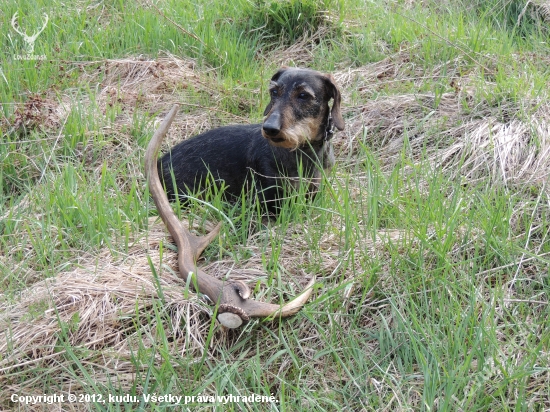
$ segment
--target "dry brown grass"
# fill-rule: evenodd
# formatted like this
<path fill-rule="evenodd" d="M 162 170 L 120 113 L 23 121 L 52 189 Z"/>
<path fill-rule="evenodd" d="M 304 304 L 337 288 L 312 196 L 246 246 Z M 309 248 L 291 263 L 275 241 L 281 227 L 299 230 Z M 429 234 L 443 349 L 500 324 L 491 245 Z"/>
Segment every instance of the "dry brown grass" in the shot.
<path fill-rule="evenodd" d="M 290 46 L 277 49 L 269 53 L 266 57 L 266 64 L 277 67 L 282 66 L 286 66 L 307 67 L 311 65 L 314 59 L 315 53 L 320 44 L 320 40 L 325 36 L 330 35 L 332 28 L 321 26 L 317 31 L 311 34 L 306 33 L 306 35 L 300 38 Z"/>
<path fill-rule="evenodd" d="M 159 286 L 164 300 L 161 326 L 173 340 L 170 344 L 174 351 L 198 356 L 204 349 L 204 337 L 208 324 L 203 315 L 210 310 L 193 295 L 189 299 L 184 299 L 185 285 L 171 270 L 162 270 L 158 286 L 154 281 L 148 261 L 148 256 L 158 270 L 160 266 L 159 244 L 167 235 L 160 224 L 150 225 L 147 235 L 137 241 L 124 259 L 116 259 L 107 251 L 89 260 L 83 267 L 35 283 L 23 292 L 17 302 L 2 298 L 0 305 L 0 328 L 10 331 L 0 337 L 0 351 L 3 355 L 0 365 L 0 377 L 33 367 L 49 366 L 55 369 L 65 360 L 66 352 L 60 349 L 60 340 L 65 338 L 74 347 L 96 350 L 103 349 L 101 359 L 96 359 L 94 352 L 90 352 L 90 358 L 82 360 L 120 373 L 130 379 L 133 367 L 128 358 L 137 350 L 137 341 L 148 342 L 154 337 L 158 319 L 153 314 L 153 301 L 160 299 Z M 166 253 L 162 263 L 173 269 L 178 264 L 174 253 Z M 136 324 L 140 325 L 141 336 L 135 336 Z"/>
<path fill-rule="evenodd" d="M 192 136 L 224 123 L 246 122 L 247 119 L 228 113 L 219 107 L 224 92 L 215 86 L 215 81 L 212 77 L 215 73 L 210 69 L 199 69 L 193 59 L 184 59 L 168 54 L 154 59 L 148 59 L 139 57 L 104 61 L 100 64 L 94 62 L 90 65 L 97 68 L 84 72 L 80 81 L 93 86 L 98 91 L 93 102 L 87 101 L 82 102 L 86 108 L 93 104 L 99 113 L 105 115 L 109 110 L 116 109 L 117 113 L 114 123 L 101 132 L 108 134 L 119 134 L 134 121 L 133 117 L 136 110 L 141 118 L 145 113 L 151 116 L 165 113 L 176 102 L 183 107 L 164 141 L 164 147 L 171 147 L 184 136 Z M 199 100 L 208 100 L 208 105 L 201 104 Z"/>
<path fill-rule="evenodd" d="M 360 141 L 375 149 L 377 155 L 386 165 L 388 171 L 401 156 L 404 150 L 413 161 L 427 160 L 436 168 L 442 168 L 453 178 L 459 175 L 472 184 L 490 175 L 490 182 L 521 185 L 530 184 L 540 185 L 547 180 L 550 170 L 550 106 L 545 98 L 518 103 L 510 101 L 495 108 L 475 95 L 475 89 L 469 85 L 468 78 L 453 78 L 453 69 L 448 77 L 455 88 L 455 92 L 437 95 L 433 93 L 405 94 L 382 96 L 347 109 L 349 119 L 344 133 L 339 136 L 336 143 L 342 154 L 354 152 Z M 339 72 L 335 77 L 340 84 L 353 86 L 363 95 L 369 95 L 383 84 L 395 81 L 423 82 L 426 76 L 420 76 L 404 56 L 401 54 L 355 70 Z M 440 76 L 440 68 L 435 68 L 429 77 L 436 78 Z M 364 134 L 368 139 L 363 142 Z"/>
<path fill-rule="evenodd" d="M 177 254 L 165 246 L 161 263 L 159 243 L 170 241 L 163 225 L 151 217 L 149 227 L 135 243 L 124 257 L 114 258 L 108 250 L 81 263 L 82 267 L 33 284 L 24 291 L 16 302 L 4 298 L 0 300 L 0 329 L 10 331 L 0 336 L 0 383 L 11 386 L 11 393 L 32 393 L 35 383 L 13 385 L 12 378 L 28 368 L 47 368 L 53 371 L 62 368 L 69 358 L 62 345 L 68 343 L 79 350 L 79 359 L 98 374 L 93 378 L 99 383 L 106 383 L 107 376 L 116 374 L 122 387 L 129 388 L 134 384 L 135 365 L 131 358 L 142 348 L 153 347 L 157 328 L 164 330 L 169 343 L 169 350 L 172 355 L 200 359 L 206 352 L 215 355 L 217 346 L 233 345 L 235 337 L 218 328 L 208 348 L 204 347 L 213 309 L 188 289 L 177 275 Z M 217 277 L 239 279 L 253 286 L 259 281 L 265 286 L 256 295 L 257 299 L 277 301 L 279 293 L 288 298 L 298 293 L 308 280 L 301 267 L 316 257 L 308 253 L 308 246 L 303 240 L 309 227 L 295 224 L 287 230 L 283 237 L 280 265 L 286 269 L 280 285 L 265 289 L 266 276 L 263 271 L 262 246 L 266 236 L 281 236 L 271 231 L 261 231 L 252 236 L 247 247 L 253 256 L 237 267 L 232 260 L 220 260 L 204 266 L 204 270 Z M 340 265 L 338 237 L 335 233 L 324 236 L 319 245 L 324 251 L 323 264 L 318 278 L 321 283 L 332 283 Z M 384 253 L 385 242 L 401 242 L 402 231 L 380 231 L 376 241 L 361 243 L 353 253 L 362 253 L 366 248 L 373 253 Z M 364 311 L 367 302 L 357 302 L 352 283 L 346 290 L 346 305 L 342 313 L 361 305 Z M 63 392 L 79 390 L 79 382 L 71 379 L 64 384 Z M 300 334 L 305 338 L 315 338 L 315 330 L 304 326 Z M 159 275 L 159 284 L 155 282 L 149 263 L 150 258 Z M 0 401 L 7 401 L 0 395 Z"/>

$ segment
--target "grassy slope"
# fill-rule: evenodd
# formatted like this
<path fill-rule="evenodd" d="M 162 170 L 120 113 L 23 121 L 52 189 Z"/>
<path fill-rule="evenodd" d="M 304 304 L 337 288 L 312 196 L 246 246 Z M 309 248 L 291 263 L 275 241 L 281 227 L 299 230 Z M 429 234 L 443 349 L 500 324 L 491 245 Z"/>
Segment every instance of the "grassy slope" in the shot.
<path fill-rule="evenodd" d="M 140 393 L 275 395 L 278 405 L 250 404 L 249 409 L 309 410 L 362 409 L 495 410 L 549 408 L 548 353 L 549 198 L 544 169 L 531 176 L 519 170 L 529 152 L 545 166 L 547 129 L 537 127 L 536 118 L 547 123 L 548 37 L 541 20 L 526 12 L 521 26 L 515 27 L 522 2 L 362 2 L 349 0 L 284 9 L 278 2 L 260 10 L 248 2 L 158 2 L 158 9 L 149 2 L 20 2 L 2 7 L 1 103 L 0 180 L 0 305 L 2 309 L 0 345 L 0 403 L 10 408 L 9 395 L 73 392 L 112 394 Z M 231 268 L 253 283 L 258 271 L 269 273 L 255 295 L 271 301 L 297 293 L 285 280 L 301 273 L 321 276 L 315 299 L 295 317 L 277 324 L 253 321 L 242 331 L 224 333 L 211 324 L 205 308 L 164 270 L 171 289 L 164 292 L 152 286 L 135 305 L 136 290 L 124 298 L 102 264 L 126 268 L 120 279 L 130 271 L 150 276 L 145 247 L 164 239 L 161 231 L 148 218 L 155 214 L 144 188 L 142 156 L 156 117 L 174 101 L 187 102 L 169 142 L 221 123 L 259 120 L 266 101 L 265 84 L 279 64 L 304 65 L 334 73 L 345 96 L 347 131 L 336 138 L 338 163 L 322 194 L 310 205 L 297 195 L 276 223 L 264 228 L 252 205 L 223 206 L 214 194 L 211 201 L 222 213 L 198 203 L 185 213 L 198 225 L 228 216 L 235 226 L 226 225 L 221 241 L 207 250 L 207 266 L 221 275 Z M 37 38 L 35 53 L 47 55 L 47 61 L 15 61 L 12 55 L 23 52 L 21 38 L 9 28 L 10 17 L 17 11 L 37 25 L 41 9 L 50 15 L 49 27 Z M 111 295 L 89 292 L 67 319 L 61 307 L 72 299 L 69 289 L 96 267 L 113 288 Z M 508 129 L 530 136 L 520 153 L 512 146 L 506 158 L 490 155 Z M 159 269 L 159 253 L 173 266 L 167 241 L 150 249 L 152 266 Z M 47 293 L 33 301 L 38 286 L 58 300 L 54 311 Z M 314 27 L 307 38 L 300 37 L 304 19 Z M 324 25 L 316 20 L 318 8 L 329 10 Z M 118 409 L 116 404 L 89 404 L 89 409 Z M 65 280 L 56 287 L 42 280 L 54 277 Z M 146 63 L 127 62 L 137 55 Z M 36 342 L 22 352 L 24 342 Z"/>

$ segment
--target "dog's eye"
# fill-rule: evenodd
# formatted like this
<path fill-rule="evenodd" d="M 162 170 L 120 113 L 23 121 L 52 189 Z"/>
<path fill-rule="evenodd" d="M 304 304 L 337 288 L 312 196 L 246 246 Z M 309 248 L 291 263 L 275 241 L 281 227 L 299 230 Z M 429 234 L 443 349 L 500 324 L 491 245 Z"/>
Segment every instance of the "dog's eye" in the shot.
<path fill-rule="evenodd" d="M 308 93 L 302 92 L 298 94 L 298 98 L 301 100 L 307 100 L 311 97 L 310 96 Z"/>
<path fill-rule="evenodd" d="M 278 96 L 278 93 L 277 89 L 271 89 L 270 92 L 271 96 L 274 97 Z"/>

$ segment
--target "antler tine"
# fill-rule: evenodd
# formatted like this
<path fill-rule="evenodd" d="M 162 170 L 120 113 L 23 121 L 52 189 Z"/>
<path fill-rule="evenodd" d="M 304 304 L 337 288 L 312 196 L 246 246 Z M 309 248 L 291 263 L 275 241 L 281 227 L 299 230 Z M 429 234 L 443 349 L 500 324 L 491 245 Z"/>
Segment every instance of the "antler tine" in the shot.
<path fill-rule="evenodd" d="M 283 306 L 273 304 L 258 302 L 248 298 L 251 290 L 242 282 L 224 282 L 205 273 L 196 266 L 196 261 L 204 249 L 219 232 L 221 227 L 221 223 L 206 236 L 198 237 L 186 230 L 173 212 L 158 175 L 157 160 L 160 145 L 170 126 L 180 106 L 174 105 L 155 133 L 148 146 L 145 157 L 145 170 L 149 185 L 149 190 L 164 223 L 178 246 L 178 262 L 180 275 L 186 281 L 189 276 L 194 276 L 199 292 L 205 294 L 215 303 L 219 304 L 218 311 L 218 320 L 225 326 L 232 328 L 238 327 L 251 317 L 284 317 L 293 315 L 305 304 L 312 292 L 315 278 L 310 281 L 303 292 L 292 301 Z"/>

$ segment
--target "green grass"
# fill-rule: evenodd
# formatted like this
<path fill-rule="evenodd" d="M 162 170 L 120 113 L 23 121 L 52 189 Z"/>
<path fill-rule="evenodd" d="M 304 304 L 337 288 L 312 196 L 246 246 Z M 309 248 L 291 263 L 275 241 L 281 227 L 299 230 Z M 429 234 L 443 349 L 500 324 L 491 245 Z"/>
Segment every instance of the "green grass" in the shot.
<path fill-rule="evenodd" d="M 525 152 L 544 161 L 548 135 L 534 122 L 539 118 L 548 129 L 548 24 L 533 3 L 517 23 L 526 1 L 507 0 L 443 2 L 306 1 L 108 2 L 82 0 L 70 3 L 27 0 L 5 4 L 0 15 L 0 103 L 0 357 L 0 405 L 6 410 L 20 407 L 10 396 L 76 392 L 89 397 L 80 407 L 91 410 L 165 410 L 170 404 L 94 402 L 89 396 L 161 394 L 196 396 L 189 408 L 204 410 L 547 410 L 550 406 L 549 375 L 550 205 L 547 174 L 538 179 L 500 168 L 504 156 L 499 131 L 525 125 Z M 168 239 L 151 232 L 157 228 L 150 219 L 157 215 L 143 176 L 143 155 L 158 118 L 175 101 L 182 102 L 181 116 L 170 142 L 219 124 L 261 121 L 269 78 L 281 64 L 296 64 L 335 74 L 342 86 L 346 131 L 335 137 L 337 161 L 315 200 L 308 199 L 303 190 L 291 194 L 277 220 L 266 222 L 252 198 L 228 205 L 214 188 L 177 212 L 200 231 L 210 222 L 225 221 L 221 237 L 207 249 L 201 265 L 223 277 L 227 271 L 249 274 L 255 299 L 277 302 L 296 296 L 300 287 L 288 281 L 304 274 L 319 276 L 313 297 L 297 315 L 281 322 L 255 320 L 236 331 L 222 331 L 209 315 L 212 310 L 172 276 L 173 248 Z M 485 122 L 491 126 L 487 145 L 498 154 L 472 167 L 472 155 L 487 149 L 449 151 Z M 50 23 L 36 40 L 34 53 L 46 60 L 18 60 L 13 56 L 24 53 L 24 41 L 10 26 L 13 13 L 19 13 L 19 26 L 30 34 L 47 12 Z M 153 289 L 119 293 L 114 282 L 100 300 L 94 297 L 111 267 L 122 267 L 121 282 L 130 287 L 138 276 Z M 197 396 L 251 396 L 273 396 L 277 403 L 202 403 Z M 67 273 L 81 274 L 90 284 L 88 294 L 79 295 Z M 76 302 L 89 302 L 73 313 L 66 309 Z M 35 338 L 38 343 L 22 353 L 18 349 Z M 136 57 L 146 64 L 154 59 L 159 65 L 137 66 Z M 94 341 L 104 332 L 110 339 Z M 507 157 L 520 156 L 511 149 Z"/>

